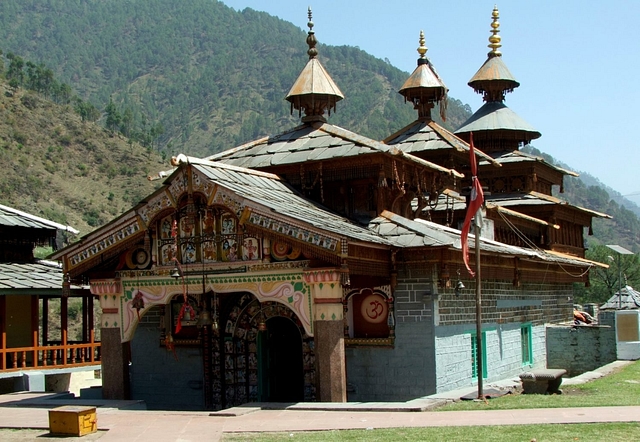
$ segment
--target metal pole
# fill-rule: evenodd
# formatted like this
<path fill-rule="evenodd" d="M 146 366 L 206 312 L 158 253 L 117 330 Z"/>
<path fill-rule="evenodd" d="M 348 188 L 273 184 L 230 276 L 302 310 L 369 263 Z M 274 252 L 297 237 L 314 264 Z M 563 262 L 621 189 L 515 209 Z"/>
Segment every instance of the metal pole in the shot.
<path fill-rule="evenodd" d="M 478 382 L 478 399 L 484 399 L 483 390 L 483 362 L 482 358 L 483 352 L 482 329 L 481 306 L 481 276 L 480 253 L 480 237 L 481 229 L 476 215 L 474 224 L 475 244 L 476 276 L 476 333 L 477 343 L 476 350 Z"/>
<path fill-rule="evenodd" d="M 619 310 L 621 310 L 621 298 L 622 294 L 621 289 L 621 253 L 618 253 L 618 259 L 619 279 Z"/>

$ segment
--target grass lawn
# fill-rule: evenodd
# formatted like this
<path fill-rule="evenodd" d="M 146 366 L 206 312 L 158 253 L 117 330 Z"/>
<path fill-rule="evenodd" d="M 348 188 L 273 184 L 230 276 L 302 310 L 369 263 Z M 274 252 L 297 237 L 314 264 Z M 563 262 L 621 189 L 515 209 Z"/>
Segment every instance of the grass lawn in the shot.
<path fill-rule="evenodd" d="M 388 441 L 454 441 L 529 442 L 533 440 L 540 442 L 546 441 L 561 442 L 565 441 L 569 442 L 582 441 L 595 442 L 602 441 L 611 442 L 640 440 L 640 423 L 602 423 L 600 424 L 533 425 L 493 426 L 405 428 L 387 429 L 330 431 L 314 432 L 225 434 L 223 438 L 224 442 L 249 441 L 260 442 L 281 441 L 285 440 L 294 441 L 365 441 L 369 442 Z"/>
<path fill-rule="evenodd" d="M 517 394 L 509 395 L 484 401 L 460 401 L 438 408 L 437 411 L 468 410 L 490 410 L 528 408 L 554 408 L 604 406 L 640 406 L 640 360 L 620 369 L 620 370 L 601 378 L 584 384 L 572 386 L 561 386 L 562 395 L 529 395 Z"/>
<path fill-rule="evenodd" d="M 313 441 L 476 441 L 508 442 L 519 441 L 527 442 L 558 441 L 603 441 L 608 442 L 640 440 L 640 423 L 600 423 L 596 424 L 562 424 L 497 426 L 401 428 L 389 429 L 328 431 L 314 432 L 225 434 L 223 438 L 224 442 L 235 441 L 247 441 L 264 442 L 284 440 Z M 491 410 L 525 408 L 549 408 L 640 405 L 640 360 L 602 378 L 580 385 L 562 387 L 563 395 L 532 395 L 514 394 L 484 401 L 460 401 L 441 407 L 436 411 Z"/>

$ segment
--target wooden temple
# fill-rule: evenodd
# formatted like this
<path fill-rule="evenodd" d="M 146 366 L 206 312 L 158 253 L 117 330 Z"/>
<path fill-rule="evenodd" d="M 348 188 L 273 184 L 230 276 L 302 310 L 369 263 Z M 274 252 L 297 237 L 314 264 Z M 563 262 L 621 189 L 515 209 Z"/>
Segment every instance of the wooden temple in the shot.
<path fill-rule="evenodd" d="M 308 61 L 286 98 L 301 118 L 301 125 L 277 135 L 262 138 L 202 159 L 177 154 L 160 188 L 124 214 L 52 256 L 62 260 L 69 281 L 87 280 L 102 309 L 103 397 L 144 399 L 151 409 L 222 409 L 250 402 L 405 400 L 474 383 L 478 377 L 497 378 L 519 373 L 521 369 L 545 364 L 544 325 L 572 318 L 572 283 L 583 281 L 590 267 L 602 264 L 586 261 L 580 239 L 551 236 L 550 230 L 581 230 L 595 214 L 558 201 L 549 207 L 506 204 L 496 200 L 487 213 L 496 226 L 489 238 L 477 239 L 482 253 L 484 305 L 490 354 L 473 353 L 473 281 L 463 269 L 459 230 L 464 213 L 463 189 L 469 184 L 469 148 L 464 130 L 457 136 L 431 121 L 431 109 L 446 102 L 446 88 L 427 58 L 422 34 L 417 68 L 399 92 L 418 110 L 418 120 L 383 141 L 373 140 L 327 122 L 344 96 L 318 58 L 317 43 L 309 11 Z M 524 202 L 535 191 L 549 199 L 552 185 L 561 184 L 563 172 L 541 161 L 512 161 L 520 144 L 536 137 L 532 130 L 473 129 L 481 171 L 493 195 L 500 195 L 497 182 L 501 176 Z M 500 104 L 500 91 L 513 87 L 514 82 L 490 78 L 473 84 Z M 536 237 L 537 248 L 521 244 L 502 232 L 508 225 Z M 481 374 L 477 372 L 478 357 L 489 358 Z M 516 177 L 523 177 L 523 187 L 514 186 Z"/>

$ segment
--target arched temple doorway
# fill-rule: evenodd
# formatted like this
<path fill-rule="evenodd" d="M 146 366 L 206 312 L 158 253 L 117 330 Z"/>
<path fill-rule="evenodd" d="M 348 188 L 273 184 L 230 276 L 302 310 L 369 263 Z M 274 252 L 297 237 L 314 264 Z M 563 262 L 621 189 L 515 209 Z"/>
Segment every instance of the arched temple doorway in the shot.
<path fill-rule="evenodd" d="M 315 401 L 315 358 L 313 337 L 306 334 L 304 328 L 295 313 L 289 307 L 277 302 L 259 302 L 257 298 L 248 293 L 235 293 L 224 296 L 221 301 L 220 334 L 214 341 L 212 347 L 212 391 L 212 403 L 215 408 L 226 408 L 249 402 L 263 401 L 282 402 Z"/>

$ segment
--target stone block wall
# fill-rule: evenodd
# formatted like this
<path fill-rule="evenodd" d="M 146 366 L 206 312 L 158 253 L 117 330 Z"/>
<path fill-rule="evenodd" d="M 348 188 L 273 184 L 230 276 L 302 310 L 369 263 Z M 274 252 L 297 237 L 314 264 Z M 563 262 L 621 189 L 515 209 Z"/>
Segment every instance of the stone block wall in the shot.
<path fill-rule="evenodd" d="M 559 368 L 566 369 L 568 378 L 593 370 L 616 360 L 616 345 L 615 328 L 608 325 L 588 326 L 548 326 L 546 330 L 547 344 L 547 368 Z"/>
<path fill-rule="evenodd" d="M 483 281 L 481 293 L 482 301 L 482 322 L 487 324 L 494 323 L 525 323 L 529 322 L 535 325 L 564 322 L 572 319 L 573 304 L 572 300 L 573 292 L 570 284 L 523 284 L 517 288 L 509 281 Z M 441 290 L 438 305 L 438 321 L 440 325 L 452 325 L 475 324 L 476 320 L 475 297 L 475 281 L 465 281 L 465 288 L 459 296 L 455 296 L 452 289 Z"/>
<path fill-rule="evenodd" d="M 471 340 L 476 329 L 475 284 L 474 280 L 462 280 L 466 287 L 458 296 L 454 293 L 455 280 L 449 288 L 438 287 L 434 270 L 403 268 L 398 275 L 398 283 L 395 290 L 395 312 L 396 338 L 394 348 L 356 347 L 347 349 L 347 377 L 350 401 L 405 400 L 472 385 Z M 569 321 L 572 316 L 573 294 L 571 284 L 524 284 L 515 288 L 511 281 L 485 281 L 482 288 L 482 317 L 487 359 L 487 382 L 495 381 L 516 376 L 527 369 L 546 367 L 547 359 L 545 324 Z M 533 364 L 522 365 L 521 328 L 523 324 L 531 324 Z"/>
<path fill-rule="evenodd" d="M 204 410 L 203 374 L 203 365 L 202 350 L 198 348 L 175 346 L 175 353 L 160 345 L 160 307 L 153 307 L 142 317 L 131 342 L 131 355 L 132 363 L 130 367 L 131 389 L 131 399 L 145 401 L 149 410 Z"/>
<path fill-rule="evenodd" d="M 396 329 L 396 342 L 394 348 L 372 347 L 347 347 L 346 351 L 347 367 L 348 401 L 352 402 L 371 401 L 405 401 L 435 393 L 435 376 L 433 335 L 431 326 L 425 322 L 414 322 L 412 323 L 399 323 Z"/>
<path fill-rule="evenodd" d="M 521 324 L 512 323 L 508 324 L 499 324 L 491 323 L 482 325 L 485 334 L 483 344 L 486 349 L 486 381 L 490 382 L 516 376 L 520 373 L 532 367 L 539 368 L 544 368 L 546 364 L 545 326 L 532 326 L 532 341 L 533 359 L 532 364 L 523 365 L 522 358 Z M 472 339 L 475 339 L 475 324 L 463 326 L 441 326 L 436 328 L 436 356 L 437 392 L 443 392 L 476 384 L 477 381 L 472 379 Z"/>
<path fill-rule="evenodd" d="M 433 297 L 428 294 L 433 289 L 430 278 L 403 273 L 399 277 L 395 292 L 395 344 L 393 348 L 359 346 L 346 348 L 348 393 L 348 401 L 404 401 L 435 393 L 436 389 L 435 378 L 435 362 L 433 324 Z"/>

